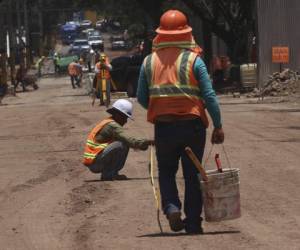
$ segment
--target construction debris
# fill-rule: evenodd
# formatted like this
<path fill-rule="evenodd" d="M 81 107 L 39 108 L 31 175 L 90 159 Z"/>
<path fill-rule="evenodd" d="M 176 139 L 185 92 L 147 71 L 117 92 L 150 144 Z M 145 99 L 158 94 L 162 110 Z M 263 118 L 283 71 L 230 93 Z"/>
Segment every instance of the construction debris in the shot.
<path fill-rule="evenodd" d="M 300 82 L 299 84 L 297 73 L 289 69 L 285 69 L 284 71 L 280 72 L 276 72 L 269 76 L 269 79 L 265 85 L 260 91 L 256 88 L 250 93 L 246 95 L 247 97 L 251 98 L 255 97 L 274 96 L 288 96 L 292 94 L 296 93 L 299 88 Z"/>

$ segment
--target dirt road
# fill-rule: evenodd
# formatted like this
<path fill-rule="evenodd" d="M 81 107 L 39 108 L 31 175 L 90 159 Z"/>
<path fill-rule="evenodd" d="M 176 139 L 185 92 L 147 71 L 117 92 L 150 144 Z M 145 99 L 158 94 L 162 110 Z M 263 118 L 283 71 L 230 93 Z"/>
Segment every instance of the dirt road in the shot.
<path fill-rule="evenodd" d="M 233 167 L 238 167 L 241 171 L 241 189 L 242 219 L 218 223 L 204 223 L 205 234 L 200 236 L 191 236 L 170 233 L 166 219 L 162 218 L 165 235 L 160 235 L 156 220 L 155 206 L 147 170 L 149 153 L 131 151 L 123 173 L 128 175 L 131 179 L 127 181 L 100 182 L 98 176 L 91 173 L 81 165 L 81 160 L 84 142 L 88 132 L 96 122 L 106 116 L 105 109 L 99 106 L 91 107 L 91 101 L 84 93 L 84 89 L 72 89 L 68 78 L 46 78 L 40 81 L 38 91 L 22 93 L 17 96 L 4 99 L 5 106 L 0 106 L 0 249 L 16 249 L 20 250 L 47 249 L 210 249 L 300 249 L 300 205 L 299 188 L 300 170 L 299 166 L 300 126 L 300 105 L 295 103 L 259 104 L 250 104 L 224 97 L 221 98 L 226 141 L 225 145 Z M 133 135 L 152 137 L 152 126 L 145 122 L 145 112 L 133 99 L 135 122 L 129 122 L 126 126 Z M 183 187 L 182 175 L 180 172 L 178 178 L 181 191 Z M 213 160 L 209 160 L 209 168 L 214 168 Z M 221 151 L 221 147 L 214 150 Z"/>

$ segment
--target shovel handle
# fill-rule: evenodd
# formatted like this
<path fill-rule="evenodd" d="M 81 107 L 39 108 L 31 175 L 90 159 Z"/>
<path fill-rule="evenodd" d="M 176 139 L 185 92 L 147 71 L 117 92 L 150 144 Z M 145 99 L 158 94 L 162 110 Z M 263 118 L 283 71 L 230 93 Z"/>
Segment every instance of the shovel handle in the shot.
<path fill-rule="evenodd" d="M 201 176 L 204 181 L 208 181 L 208 178 L 206 173 L 205 170 L 195 154 L 193 152 L 190 147 L 186 147 L 185 150 L 189 157 L 192 161 L 198 170 Z"/>

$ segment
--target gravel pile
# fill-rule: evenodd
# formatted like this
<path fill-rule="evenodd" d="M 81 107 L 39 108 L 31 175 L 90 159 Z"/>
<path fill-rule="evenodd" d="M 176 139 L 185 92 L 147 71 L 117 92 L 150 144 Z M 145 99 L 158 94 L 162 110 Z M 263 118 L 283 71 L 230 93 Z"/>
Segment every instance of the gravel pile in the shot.
<path fill-rule="evenodd" d="M 276 72 L 269 76 L 269 79 L 265 85 L 260 91 L 256 88 L 250 93 L 245 96 L 249 97 L 253 97 L 274 96 L 288 96 L 295 93 L 299 91 L 300 83 L 298 80 L 299 78 L 296 72 L 293 71 L 289 69 L 285 69 L 285 70 L 280 73 L 281 72 Z"/>

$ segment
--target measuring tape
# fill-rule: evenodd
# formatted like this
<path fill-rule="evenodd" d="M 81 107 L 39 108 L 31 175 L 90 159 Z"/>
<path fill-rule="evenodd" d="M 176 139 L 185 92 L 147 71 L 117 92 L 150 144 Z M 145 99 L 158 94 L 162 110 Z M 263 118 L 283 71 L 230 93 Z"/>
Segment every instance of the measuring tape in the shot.
<path fill-rule="evenodd" d="M 154 147 L 152 146 L 150 146 L 150 161 L 149 168 L 150 180 L 153 191 L 154 197 L 155 197 L 157 212 L 157 219 L 158 225 L 160 229 L 161 233 L 163 233 L 162 224 L 161 226 L 160 217 L 160 194 L 156 187 L 155 188 L 154 177 Z"/>

